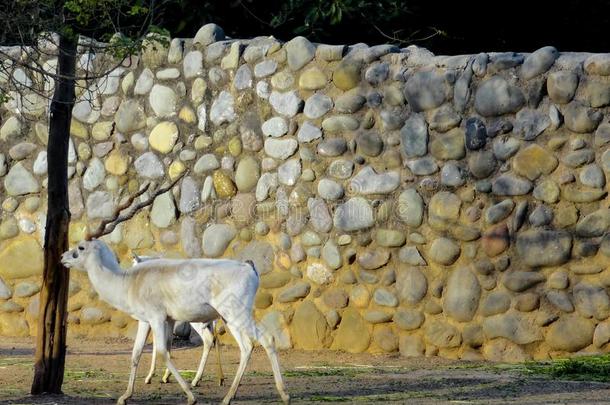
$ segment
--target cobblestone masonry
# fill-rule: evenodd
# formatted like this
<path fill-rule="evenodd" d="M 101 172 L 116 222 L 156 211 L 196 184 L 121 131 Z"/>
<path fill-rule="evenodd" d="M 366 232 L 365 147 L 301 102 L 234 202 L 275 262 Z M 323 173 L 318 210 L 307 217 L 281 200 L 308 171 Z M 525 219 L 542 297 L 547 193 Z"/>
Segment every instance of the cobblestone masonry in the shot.
<path fill-rule="evenodd" d="M 530 53 L 484 53 L 460 56 L 438 56 L 418 47 L 318 45 L 298 36 L 285 44 L 271 37 L 242 40 L 226 39 L 220 26 L 205 25 L 193 39 L 173 39 L 168 46 L 151 47 L 78 96 L 71 132 L 70 163 L 71 241 L 81 239 L 87 227 L 110 213 L 119 201 L 148 181 L 160 184 L 190 169 L 180 184 L 106 238 L 127 267 L 131 252 L 179 257 L 234 257 L 254 260 L 262 277 L 256 301 L 256 317 L 274 333 L 279 347 L 381 352 L 399 351 L 403 356 L 438 355 L 453 358 L 516 361 L 582 352 L 605 352 L 610 338 L 609 210 L 605 176 L 610 170 L 610 54 L 561 53 L 549 46 Z M 22 100 L 16 96 L 1 108 L 0 157 L 2 220 L 0 227 L 0 335 L 35 334 L 46 202 L 46 101 L 31 94 Z M 98 301 L 82 274 L 71 273 L 69 328 L 71 335 L 133 336 L 134 322 Z M 12 78 L 26 84 L 32 79 L 15 67 Z M 40 64 L 52 69 L 55 62 L 51 57 Z"/>

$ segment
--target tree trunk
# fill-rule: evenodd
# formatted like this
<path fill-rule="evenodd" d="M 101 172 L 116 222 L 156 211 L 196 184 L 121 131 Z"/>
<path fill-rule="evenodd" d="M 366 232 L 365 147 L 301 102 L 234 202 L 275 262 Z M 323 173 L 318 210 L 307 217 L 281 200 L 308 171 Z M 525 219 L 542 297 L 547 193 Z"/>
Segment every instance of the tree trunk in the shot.
<path fill-rule="evenodd" d="M 61 256 L 68 248 L 68 234 L 70 218 L 68 194 L 68 182 L 67 173 L 70 126 L 73 106 L 75 101 L 75 84 L 74 80 L 77 45 L 76 38 L 60 35 L 59 42 L 58 69 L 57 73 L 60 77 L 55 84 L 55 89 L 50 109 L 48 153 L 48 202 L 44 254 L 44 268 L 40 299 L 37 340 L 35 359 L 35 372 L 31 390 L 31 394 L 60 393 L 63 381 L 66 347 L 66 328 L 69 272 L 61 263 Z"/>

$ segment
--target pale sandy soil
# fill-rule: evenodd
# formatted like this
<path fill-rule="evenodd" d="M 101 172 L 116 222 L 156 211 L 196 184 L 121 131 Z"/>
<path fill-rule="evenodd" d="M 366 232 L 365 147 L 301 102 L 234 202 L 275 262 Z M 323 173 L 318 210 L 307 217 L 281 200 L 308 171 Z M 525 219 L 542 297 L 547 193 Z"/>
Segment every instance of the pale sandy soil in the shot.
<path fill-rule="evenodd" d="M 281 352 L 281 361 L 288 391 L 296 405 L 329 402 L 351 403 L 466 404 L 581 404 L 610 403 L 610 384 L 578 381 L 556 381 L 549 378 L 524 374 L 518 368 L 482 363 L 457 362 L 435 358 L 406 359 L 393 355 L 345 354 L 328 351 L 309 352 L 299 351 Z M 33 342 L 29 339 L 0 338 L 0 404 L 113 404 L 125 388 L 129 366 L 131 342 L 127 340 L 70 340 L 63 396 L 30 397 L 28 393 L 32 375 Z M 279 403 L 269 366 L 263 351 L 256 348 L 234 404 Z M 176 383 L 160 384 L 158 375 L 150 386 L 142 383 L 150 360 L 150 346 L 148 346 L 138 372 L 139 378 L 131 404 L 168 404 L 185 403 L 185 398 Z M 212 366 L 208 366 L 204 380 L 195 391 L 200 404 L 219 403 L 228 388 L 216 386 Z M 188 376 L 194 374 L 201 348 L 183 345 L 173 351 L 174 362 Z M 234 347 L 223 346 L 222 355 L 227 377 L 232 378 L 237 365 L 238 353 Z"/>

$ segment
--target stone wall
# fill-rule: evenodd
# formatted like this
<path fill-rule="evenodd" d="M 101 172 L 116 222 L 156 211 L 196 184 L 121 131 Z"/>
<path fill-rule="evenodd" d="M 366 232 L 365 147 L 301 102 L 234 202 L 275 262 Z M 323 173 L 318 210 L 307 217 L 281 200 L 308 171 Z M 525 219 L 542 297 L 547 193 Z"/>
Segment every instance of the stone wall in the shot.
<path fill-rule="evenodd" d="M 444 57 L 416 47 L 315 45 L 300 36 L 284 44 L 270 37 L 231 41 L 216 25 L 206 25 L 191 39 L 173 39 L 168 47 L 156 44 L 82 93 L 74 111 L 70 159 L 71 241 L 80 240 L 88 226 L 111 213 L 115 205 L 146 182 L 164 183 L 189 170 L 179 185 L 106 238 L 126 267 L 133 253 L 184 257 L 233 257 L 254 259 L 262 276 L 255 315 L 274 333 L 279 347 L 401 353 L 406 356 L 437 355 L 453 358 L 515 361 L 585 352 L 605 352 L 610 338 L 609 258 L 610 240 L 606 233 L 610 224 L 605 173 L 610 171 L 608 107 L 610 103 L 610 55 L 562 53 L 548 46 L 531 54 L 499 53 Z M 32 95 L 21 100 L 15 97 L 2 107 L 0 138 L 2 221 L 0 228 L 0 335 L 26 335 L 35 333 L 42 256 L 40 246 L 45 219 L 46 145 L 45 101 Z M 134 323 L 97 300 L 83 273 L 72 272 L 69 329 L 74 336 L 132 336 Z M 22 84 L 32 80 L 17 67 L 11 75 Z M 54 66 L 53 58 L 41 62 L 49 69 Z"/>

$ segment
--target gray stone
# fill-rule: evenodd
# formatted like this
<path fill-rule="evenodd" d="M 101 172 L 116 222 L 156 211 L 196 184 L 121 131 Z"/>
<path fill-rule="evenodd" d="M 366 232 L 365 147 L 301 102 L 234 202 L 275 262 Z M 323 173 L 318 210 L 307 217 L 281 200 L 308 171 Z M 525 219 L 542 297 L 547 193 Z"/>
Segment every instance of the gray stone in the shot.
<path fill-rule="evenodd" d="M 585 164 L 593 162 L 595 158 L 595 154 L 593 150 L 589 149 L 581 149 L 570 152 L 563 156 L 562 161 L 566 166 L 573 168 L 577 168 Z"/>
<path fill-rule="evenodd" d="M 195 50 L 187 53 L 184 57 L 183 63 L 183 67 L 184 77 L 188 79 L 198 76 L 202 74 L 203 66 L 203 54 L 199 51 Z"/>
<path fill-rule="evenodd" d="M 7 300 L 11 298 L 12 294 L 10 289 L 0 277 L 0 300 Z"/>
<path fill-rule="evenodd" d="M 374 132 L 364 132 L 357 135 L 356 140 L 358 151 L 363 154 L 370 157 L 376 157 L 382 152 L 383 148 L 383 142 L 379 136 Z"/>
<path fill-rule="evenodd" d="M 583 185 L 595 188 L 602 188 L 606 185 L 606 180 L 604 172 L 602 171 L 600 167 L 594 164 L 592 164 L 585 167 L 580 171 L 579 176 L 580 180 Z"/>
<path fill-rule="evenodd" d="M 401 142 L 403 151 L 407 157 L 418 157 L 425 156 L 427 152 L 428 136 L 428 130 L 427 125 L 423 117 L 418 114 L 413 114 L 405 123 L 400 132 Z"/>
<path fill-rule="evenodd" d="M 442 167 L 441 172 L 441 184 L 451 187 L 459 187 L 465 183 L 465 174 L 463 170 L 453 162 L 448 162 Z"/>
<path fill-rule="evenodd" d="M 382 288 L 379 288 L 374 291 L 373 298 L 375 303 L 380 306 L 389 307 L 394 307 L 398 306 L 398 300 L 394 294 L 386 289 Z"/>
<path fill-rule="evenodd" d="M 9 148 L 9 156 L 14 160 L 22 160 L 26 158 L 32 154 L 36 150 L 37 146 L 35 144 L 27 142 L 21 142 Z"/>
<path fill-rule="evenodd" d="M 300 110 L 302 106 L 303 102 L 298 95 L 297 91 L 290 91 L 282 93 L 277 91 L 272 91 L 269 98 L 269 102 L 273 108 L 277 113 L 285 116 L 290 118 L 296 115 Z"/>
<path fill-rule="evenodd" d="M 527 141 L 532 141 L 547 128 L 552 124 L 548 114 L 544 114 L 534 109 L 524 108 L 517 113 L 513 132 L 520 133 L 523 139 Z"/>
<path fill-rule="evenodd" d="M 461 250 L 459 245 L 451 239 L 442 237 L 434 240 L 431 245 L 429 251 L 429 259 L 437 263 L 444 265 L 450 265 L 454 263 L 458 258 Z"/>
<path fill-rule="evenodd" d="M 199 158 L 195 164 L 193 170 L 197 174 L 201 174 L 215 170 L 219 168 L 220 164 L 218 160 L 214 154 L 208 153 Z"/>
<path fill-rule="evenodd" d="M 328 168 L 328 174 L 338 179 L 346 179 L 351 177 L 354 167 L 354 163 L 351 161 L 343 159 L 339 159 L 333 161 Z"/>
<path fill-rule="evenodd" d="M 450 92 L 450 88 L 444 75 L 435 71 L 420 71 L 410 77 L 405 86 L 405 96 L 409 104 L 414 111 L 423 111 L 432 109 L 438 107 L 446 101 Z"/>
<path fill-rule="evenodd" d="M 317 150 L 320 155 L 328 157 L 334 157 L 342 155 L 347 150 L 347 146 L 346 141 L 342 138 L 330 138 L 324 140 L 318 144 Z"/>
<path fill-rule="evenodd" d="M 434 111 L 432 115 L 429 120 L 430 129 L 440 132 L 446 132 L 449 130 L 458 126 L 461 120 L 461 116 L 455 112 L 449 104 L 445 104 Z"/>
<path fill-rule="evenodd" d="M 506 312 L 510 308 L 511 298 L 509 294 L 503 291 L 493 291 L 481 302 L 480 311 L 483 316 L 490 316 Z"/>
<path fill-rule="evenodd" d="M 502 196 L 516 196 L 528 194 L 532 189 L 533 185 L 529 180 L 517 176 L 511 173 L 507 173 L 501 175 L 494 180 L 492 186 L 492 192 L 497 195 Z"/>
<path fill-rule="evenodd" d="M 397 271 L 396 278 L 396 292 L 401 302 L 411 305 L 416 305 L 423 299 L 427 292 L 428 288 L 428 283 L 424 274 L 416 267 L 409 267 L 405 269 L 401 268 Z"/>
<path fill-rule="evenodd" d="M 564 111 L 565 124 L 568 129 L 574 132 L 581 133 L 589 133 L 595 131 L 604 116 L 598 111 L 589 108 L 577 102 L 573 102 L 568 104 Z"/>
<path fill-rule="evenodd" d="M 324 245 L 321 251 L 321 257 L 329 267 L 333 270 L 339 269 L 343 263 L 339 250 L 336 244 L 332 240 L 328 240 Z"/>
<path fill-rule="evenodd" d="M 401 329 L 406 330 L 414 330 L 419 328 L 423 323 L 425 319 L 423 314 L 421 311 L 413 309 L 398 309 L 394 315 L 393 320 L 396 325 Z"/>
<path fill-rule="evenodd" d="M 504 338 L 518 344 L 527 344 L 542 340 L 544 339 L 539 328 L 534 325 L 532 321 L 515 312 L 492 316 L 484 320 L 482 324 L 484 333 L 487 339 Z"/>
<path fill-rule="evenodd" d="M 487 137 L 487 132 L 486 128 L 484 124 L 478 117 L 472 117 L 467 119 L 465 123 L 465 146 L 470 150 L 478 150 L 485 146 Z"/>
<path fill-rule="evenodd" d="M 210 109 L 210 119 L 214 124 L 218 126 L 224 123 L 230 123 L 234 121 L 237 117 L 234 106 L 234 99 L 232 95 L 227 91 L 223 90 L 214 101 Z"/>
<path fill-rule="evenodd" d="M 315 93 L 306 100 L 304 108 L 304 112 L 305 116 L 311 119 L 315 119 L 319 118 L 323 116 L 329 111 L 333 108 L 333 103 L 332 99 L 324 94 L 320 93 Z"/>
<path fill-rule="evenodd" d="M 264 173 L 260 178 L 257 183 L 255 192 L 257 201 L 261 202 L 268 198 L 269 194 L 275 190 L 278 186 L 278 179 L 276 173 Z"/>
<path fill-rule="evenodd" d="M 427 265 L 426 261 L 424 260 L 416 246 L 405 246 L 399 250 L 399 257 L 398 255 L 400 261 L 414 266 L 423 266 Z"/>
<path fill-rule="evenodd" d="M 176 209 L 173 195 L 169 191 L 162 194 L 155 198 L 150 214 L 150 218 L 152 223 L 159 228 L 166 228 L 175 222 L 176 218 Z"/>
<path fill-rule="evenodd" d="M 491 175 L 494 171 L 496 167 L 496 160 L 493 153 L 488 150 L 486 151 L 480 151 L 472 153 L 468 161 L 470 171 L 474 177 L 479 179 L 483 179 Z"/>
<path fill-rule="evenodd" d="M 221 27 L 216 24 L 212 23 L 208 23 L 201 27 L 197 32 L 193 40 L 193 44 L 200 44 L 206 46 L 218 41 L 221 41 L 225 39 L 225 35 L 224 31 Z"/>
<path fill-rule="evenodd" d="M 362 90 L 359 88 L 354 88 L 344 93 L 335 99 L 335 111 L 342 113 L 354 113 L 360 110 L 365 103 L 367 99 L 361 94 Z"/>
<path fill-rule="evenodd" d="M 554 266 L 562 264 L 569 260 L 572 243 L 571 235 L 567 232 L 563 231 L 529 230 L 518 234 L 516 240 L 516 249 L 518 254 L 527 266 L 531 267 L 548 266 Z"/>
<path fill-rule="evenodd" d="M 365 80 L 369 82 L 369 83 L 373 85 L 377 85 L 381 83 L 387 79 L 389 74 L 389 63 L 375 63 L 368 68 L 365 72 Z"/>
<path fill-rule="evenodd" d="M 248 65 L 245 64 L 240 66 L 236 72 L 234 77 L 233 84 L 236 90 L 243 90 L 252 87 L 252 73 Z"/>
<path fill-rule="evenodd" d="M 121 103 L 115 115 L 116 129 L 122 133 L 129 133 L 145 127 L 146 123 L 146 116 L 144 110 L 137 100 L 128 99 L 121 102 Z"/>
<path fill-rule="evenodd" d="M 196 180 L 189 176 L 186 176 L 182 181 L 181 187 L 180 198 L 178 207 L 181 213 L 185 214 L 190 213 L 196 210 L 200 207 L 200 187 Z"/>
<path fill-rule="evenodd" d="M 353 193 L 366 195 L 373 194 L 387 194 L 392 192 L 399 187 L 400 180 L 400 176 L 399 172 L 388 172 L 377 174 L 372 167 L 366 166 L 360 170 L 356 176 L 354 176 L 350 182 L 350 189 Z"/>
<path fill-rule="evenodd" d="M 252 260 L 254 263 L 258 273 L 262 275 L 269 273 L 273 270 L 273 265 L 275 258 L 274 248 L 268 243 L 264 241 L 253 241 L 247 244 L 237 255 L 236 258 L 243 261 L 248 260 Z"/>
<path fill-rule="evenodd" d="M 549 302 L 558 309 L 564 312 L 569 313 L 574 312 L 574 306 L 571 300 L 569 295 L 563 291 L 552 290 L 545 293 L 546 297 Z"/>
<path fill-rule="evenodd" d="M 493 224 L 497 223 L 503 220 L 508 217 L 514 208 L 515 204 L 511 199 L 506 199 L 488 208 L 485 213 L 485 218 L 488 223 Z"/>
<path fill-rule="evenodd" d="M 508 84 L 505 79 L 499 76 L 494 76 L 481 84 L 476 91 L 474 107 L 478 113 L 484 116 L 498 116 L 518 111 L 525 104 L 525 99 L 521 90 L 517 87 Z"/>
<path fill-rule="evenodd" d="M 261 128 L 264 135 L 272 137 L 280 137 L 284 135 L 288 132 L 288 124 L 285 118 L 281 117 L 273 117 L 263 123 Z"/>
<path fill-rule="evenodd" d="M 529 217 L 529 221 L 532 226 L 537 227 L 547 225 L 552 221 L 553 217 L 553 210 L 543 204 L 536 207 L 532 212 Z"/>
<path fill-rule="evenodd" d="M 15 285 L 14 292 L 15 297 L 30 297 L 40 291 L 40 287 L 35 283 L 25 281 L 27 282 L 21 282 Z"/>
<path fill-rule="evenodd" d="M 588 320 L 584 319 L 577 315 L 568 315 L 562 317 L 556 322 L 550 325 L 546 337 L 546 342 L 552 350 L 571 352 L 575 352 L 584 348 L 591 344 L 593 340 L 593 335 L 595 327 L 594 323 Z"/>
<path fill-rule="evenodd" d="M 163 165 L 155 153 L 151 152 L 146 152 L 137 158 L 134 163 L 134 166 L 139 176 L 150 179 L 155 179 L 163 177 L 165 173 Z"/>
<path fill-rule="evenodd" d="M 406 240 L 406 236 L 404 232 L 398 230 L 381 228 L 376 231 L 375 236 L 375 240 L 378 245 L 384 247 L 399 247 L 403 245 Z"/>
<path fill-rule="evenodd" d="M 313 228 L 318 232 L 326 233 L 330 231 L 332 227 L 333 221 L 328 208 L 328 207 L 322 198 L 310 198 L 307 204 L 310 216 L 310 222 Z"/>
<path fill-rule="evenodd" d="M 218 257 L 222 255 L 228 246 L 232 239 L 236 236 L 236 229 L 230 225 L 224 224 L 214 224 L 205 229 L 203 235 L 202 242 L 203 254 L 208 257 Z"/>
<path fill-rule="evenodd" d="M 298 179 L 301 175 L 301 163 L 300 159 L 296 158 L 295 159 L 291 159 L 280 165 L 277 172 L 278 176 L 278 181 L 282 184 L 289 186 L 295 185 Z"/>
<path fill-rule="evenodd" d="M 460 322 L 466 322 L 472 319 L 478 308 L 481 290 L 477 277 L 466 267 L 461 267 L 454 270 L 450 275 L 443 296 L 443 309 L 445 314 Z"/>
<path fill-rule="evenodd" d="M 277 61 L 270 59 L 265 60 L 258 63 L 254 66 L 254 73 L 255 77 L 260 78 L 266 77 L 271 75 L 276 72 L 278 66 Z"/>
<path fill-rule="evenodd" d="M 535 51 L 526 57 L 520 70 L 520 75 L 523 80 L 529 80 L 549 70 L 559 55 L 557 49 L 551 46 L 546 46 Z"/>
<path fill-rule="evenodd" d="M 178 102 L 176 93 L 169 87 L 157 84 L 155 84 L 149 94 L 149 103 L 156 116 L 161 117 L 167 117 L 175 115 L 177 102 Z"/>
<path fill-rule="evenodd" d="M 299 281 L 294 284 L 285 288 L 279 293 L 277 297 L 277 301 L 281 303 L 285 303 L 294 302 L 302 298 L 304 298 L 309 294 L 311 287 L 309 283 L 303 281 Z"/>
<path fill-rule="evenodd" d="M 397 214 L 401 221 L 411 227 L 418 227 L 422 224 L 424 208 L 423 200 L 415 189 L 406 189 L 399 195 L 398 200 Z"/>
<path fill-rule="evenodd" d="M 13 165 L 4 179 L 4 185 L 6 192 L 9 196 L 17 196 L 40 192 L 40 185 L 34 176 L 23 166 L 21 162 L 18 162 Z"/>
<path fill-rule="evenodd" d="M 433 158 L 429 157 L 425 157 L 423 158 L 417 159 L 406 162 L 407 167 L 409 168 L 414 175 L 425 176 L 433 174 L 437 172 L 439 168 L 437 164 Z"/>
<path fill-rule="evenodd" d="M 322 122 L 322 127 L 325 132 L 332 133 L 347 131 L 354 131 L 359 127 L 359 123 L 358 119 L 353 116 L 349 115 L 334 115 L 324 119 Z"/>
<path fill-rule="evenodd" d="M 376 249 L 372 250 L 366 251 L 358 256 L 358 262 L 360 266 L 367 270 L 374 270 L 379 268 L 387 264 L 390 258 L 390 254 L 388 250 L 382 249 Z"/>
<path fill-rule="evenodd" d="M 571 101 L 575 95 L 579 80 L 577 74 L 571 71 L 559 71 L 549 74 L 547 81 L 547 91 L 549 96 L 554 103 L 565 104 Z"/>
<path fill-rule="evenodd" d="M 519 271 L 513 271 L 504 275 L 503 282 L 504 286 L 510 290 L 516 292 L 521 292 L 526 290 L 531 287 L 535 286 L 537 284 L 545 281 L 545 277 L 542 273 Z"/>
<path fill-rule="evenodd" d="M 297 138 L 299 142 L 309 142 L 313 141 L 322 137 L 322 132 L 320 128 L 308 121 L 304 121 L 301 125 L 297 133 Z"/>
<path fill-rule="evenodd" d="M 87 191 L 92 191 L 98 187 L 104 181 L 106 174 L 103 162 L 98 158 L 94 157 L 90 162 L 88 167 L 83 176 L 83 186 Z"/>
<path fill-rule="evenodd" d="M 429 323 L 426 323 L 425 331 L 426 339 L 435 346 L 441 348 L 448 348 L 459 347 L 462 341 L 462 336 L 455 326 L 441 320 L 435 320 Z"/>
<path fill-rule="evenodd" d="M 520 142 L 516 139 L 511 137 L 500 137 L 495 139 L 493 145 L 493 152 L 496 158 L 503 161 L 507 160 L 511 157 L 518 151 L 520 146 Z"/>
<path fill-rule="evenodd" d="M 315 55 L 316 47 L 308 40 L 301 36 L 299 36 L 294 38 L 285 44 L 288 65 L 291 70 L 296 71 L 300 69 L 312 60 Z"/>
<path fill-rule="evenodd" d="M 319 181 L 317 188 L 318 194 L 323 198 L 327 200 L 331 200 L 332 201 L 340 199 L 344 194 L 344 190 L 341 184 L 329 179 L 324 178 Z"/>
<path fill-rule="evenodd" d="M 583 317 L 590 318 L 594 318 L 598 320 L 603 320 L 610 316 L 610 298 L 603 286 L 593 284 L 590 282 L 582 281 L 573 287 L 573 292 L 574 302 L 576 309 Z"/>
<path fill-rule="evenodd" d="M 180 233 L 180 237 L 182 248 L 185 254 L 189 257 L 197 258 L 201 256 L 201 245 L 198 240 L 196 232 L 197 224 L 193 218 L 189 216 L 184 216 L 181 222 Z"/>
<path fill-rule="evenodd" d="M 112 216 L 114 212 L 115 204 L 114 198 L 108 192 L 102 191 L 96 191 L 88 195 L 86 206 L 87 208 L 87 215 L 88 219 L 95 219 L 108 218 Z"/>
<path fill-rule="evenodd" d="M 294 139 L 275 139 L 271 138 L 266 140 L 265 139 L 264 147 L 265 153 L 271 157 L 277 159 L 284 160 L 293 155 L 296 151 L 298 147 L 298 142 Z"/>

